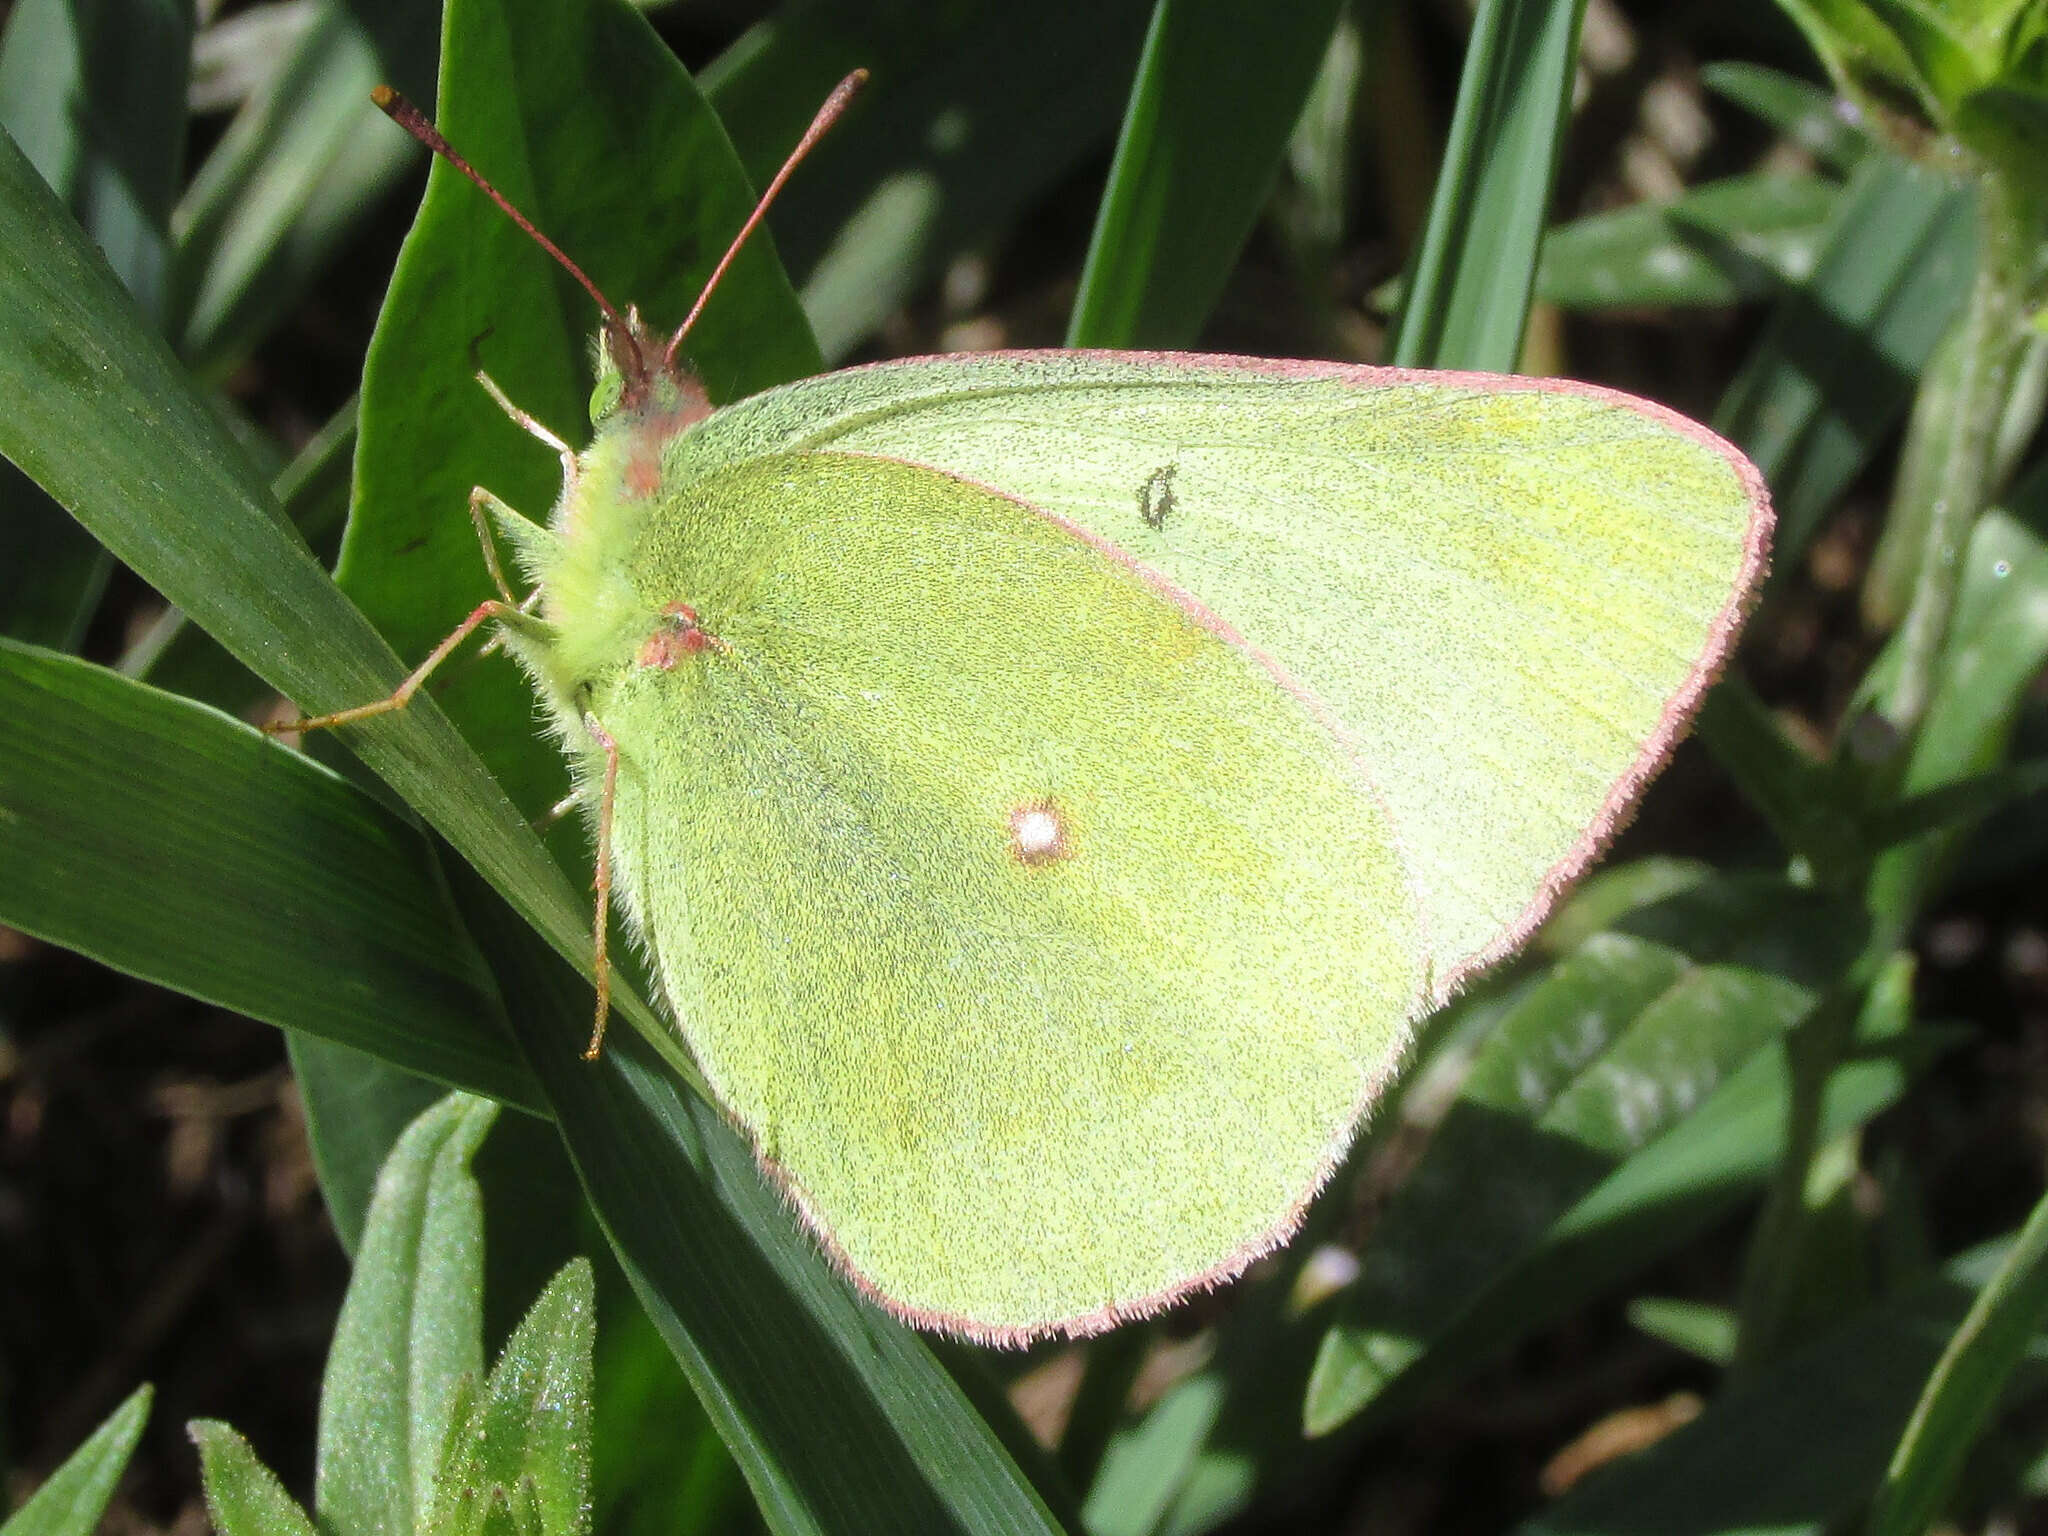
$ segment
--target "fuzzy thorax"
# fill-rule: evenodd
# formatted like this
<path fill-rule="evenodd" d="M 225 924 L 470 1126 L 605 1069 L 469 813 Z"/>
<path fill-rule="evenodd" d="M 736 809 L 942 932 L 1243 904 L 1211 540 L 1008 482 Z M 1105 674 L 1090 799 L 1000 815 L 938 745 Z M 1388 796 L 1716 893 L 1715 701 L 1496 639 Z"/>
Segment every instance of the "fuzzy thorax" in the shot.
<path fill-rule="evenodd" d="M 701 384 L 686 365 L 665 359 L 666 338 L 648 333 L 636 310 L 628 310 L 625 326 L 607 325 L 596 337 L 597 382 L 591 399 L 592 435 L 550 518 L 546 557 L 541 567 L 529 572 L 543 591 L 541 615 L 554 635 L 552 644 L 526 647 L 526 658 L 559 721 L 577 722 L 607 684 L 634 663 L 649 634 L 660 626 L 663 604 L 679 595 L 643 592 L 633 578 L 634 557 L 649 520 L 661 503 L 665 460 L 671 444 L 713 411 Z"/>

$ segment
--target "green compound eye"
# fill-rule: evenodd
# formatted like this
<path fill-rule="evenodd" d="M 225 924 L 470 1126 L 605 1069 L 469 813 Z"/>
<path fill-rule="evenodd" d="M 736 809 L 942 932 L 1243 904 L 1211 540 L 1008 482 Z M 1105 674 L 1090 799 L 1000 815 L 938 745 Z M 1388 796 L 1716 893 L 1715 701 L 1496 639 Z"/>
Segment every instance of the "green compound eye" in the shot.
<path fill-rule="evenodd" d="M 589 399 L 589 416 L 593 426 L 600 425 L 616 408 L 623 394 L 623 382 L 619 373 L 608 365 L 600 372 Z"/>

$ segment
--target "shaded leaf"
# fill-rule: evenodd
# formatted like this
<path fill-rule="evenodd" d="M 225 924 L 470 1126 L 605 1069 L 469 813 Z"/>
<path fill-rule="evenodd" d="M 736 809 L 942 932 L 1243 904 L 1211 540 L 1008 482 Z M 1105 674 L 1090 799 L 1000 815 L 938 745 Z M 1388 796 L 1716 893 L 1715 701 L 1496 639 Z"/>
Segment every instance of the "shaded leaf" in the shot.
<path fill-rule="evenodd" d="M 428 851 L 416 832 L 339 777 L 216 712 L 76 660 L 0 641 L 0 711 L 33 727 L 0 733 L 0 921 L 91 955 L 104 963 L 261 1019 L 375 1052 L 429 1075 L 531 1106 L 539 1094 L 502 1031 L 489 977 L 447 910 Z"/>
<path fill-rule="evenodd" d="M 1774 581 L 1793 569 L 1822 517 L 1906 411 L 1919 372 L 1959 304 L 1974 263 L 1975 240 L 1970 193 L 1938 174 L 1883 155 L 1867 161 L 1853 174 L 1808 283 L 1786 295 L 1715 414 L 1715 428 L 1744 448 L 1772 485 L 1778 522 L 1773 555 Z"/>
<path fill-rule="evenodd" d="M 1842 195 L 1837 184 L 1819 177 L 1758 174 L 1714 181 L 1661 204 L 1640 204 L 1554 227 L 1544 238 L 1535 297 L 1568 308 L 1723 305 L 1774 294 L 1810 276 Z"/>
<path fill-rule="evenodd" d="M 860 104 L 820 147 L 784 195 L 771 221 L 825 358 L 837 362 L 951 262 L 996 240 L 1116 131 L 1152 6 L 1145 0 L 1047 0 L 1025 7 L 982 0 L 942 6 L 868 4 L 863 0 L 820 0 L 776 10 L 704 72 L 701 84 L 733 136 L 753 186 L 764 185 L 834 83 L 855 66 L 874 72 Z"/>
<path fill-rule="evenodd" d="M 1630 1162 L 1716 1097 L 1716 1090 L 1811 1007 L 1824 980 L 1856 950 L 1857 925 L 1823 901 L 1768 881 L 1722 879 L 1698 885 L 1624 917 L 1616 930 L 1590 938 L 1524 995 L 1494 1031 L 1422 1159 L 1369 1235 L 1359 1280 L 1342 1294 L 1310 1380 L 1306 1417 L 1311 1433 L 1325 1433 L 1386 1394 L 1452 1333 L 1473 1328 L 1490 1339 L 1534 1321 L 1541 1293 L 1519 1271 L 1590 1218 L 1585 1209 Z M 1597 1256 L 1603 1282 L 1624 1259 L 1618 1245 Z"/>
<path fill-rule="evenodd" d="M 1866 1309 L 1717 1399 L 1705 1414 L 1637 1456 L 1618 1462 L 1518 1529 L 1525 1536 L 1678 1536 L 1737 1531 L 1768 1531 L 1798 1536 L 1834 1528 L 1859 1507 L 1882 1476 L 1887 1458 L 1938 1355 L 2008 1250 L 2003 1241 L 1969 1253 L 1883 1305 Z M 2048 1349 L 2036 1338 L 2027 1347 L 2030 1390 L 2047 1384 Z"/>

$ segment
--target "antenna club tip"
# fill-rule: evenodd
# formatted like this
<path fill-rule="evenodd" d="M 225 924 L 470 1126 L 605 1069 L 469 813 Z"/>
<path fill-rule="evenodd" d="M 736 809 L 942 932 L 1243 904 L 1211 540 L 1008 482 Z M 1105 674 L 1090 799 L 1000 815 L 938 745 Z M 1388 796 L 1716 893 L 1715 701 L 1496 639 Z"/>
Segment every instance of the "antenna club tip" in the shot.
<path fill-rule="evenodd" d="M 398 93 L 388 86 L 380 83 L 372 87 L 369 94 L 372 101 L 381 111 L 390 112 L 400 99 Z"/>

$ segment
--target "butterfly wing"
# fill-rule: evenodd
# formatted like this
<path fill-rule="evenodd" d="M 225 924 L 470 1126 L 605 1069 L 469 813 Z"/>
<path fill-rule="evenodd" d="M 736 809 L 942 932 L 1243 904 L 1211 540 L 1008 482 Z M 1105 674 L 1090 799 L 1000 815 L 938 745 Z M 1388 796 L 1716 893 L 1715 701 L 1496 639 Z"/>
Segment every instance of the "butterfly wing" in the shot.
<path fill-rule="evenodd" d="M 1759 476 L 1734 449 L 1674 412 L 1606 390 L 1539 380 L 1174 355 L 1043 352 L 928 359 L 844 371 L 771 391 L 724 411 L 675 449 L 679 480 L 759 452 L 829 449 L 902 457 L 993 487 L 1076 524 L 1217 614 L 1335 723 L 1372 774 L 1421 905 L 1434 995 L 1512 949 L 1600 850 L 1677 739 L 1722 662 L 1763 568 L 1771 515 Z"/>
<path fill-rule="evenodd" d="M 992 1340 L 1105 1325 L 1235 1271 L 1287 1234 L 1396 1060 L 1425 990 L 1417 909 L 1367 770 L 1337 730 L 1210 613 L 1042 510 L 934 470 L 863 455 L 812 452 L 744 458 L 668 497 L 633 557 L 638 589 L 688 601 L 698 643 L 654 647 L 599 691 L 592 707 L 620 748 L 614 845 L 618 874 L 683 1029 L 711 1081 L 813 1225 L 857 1278 L 900 1313 Z"/>

